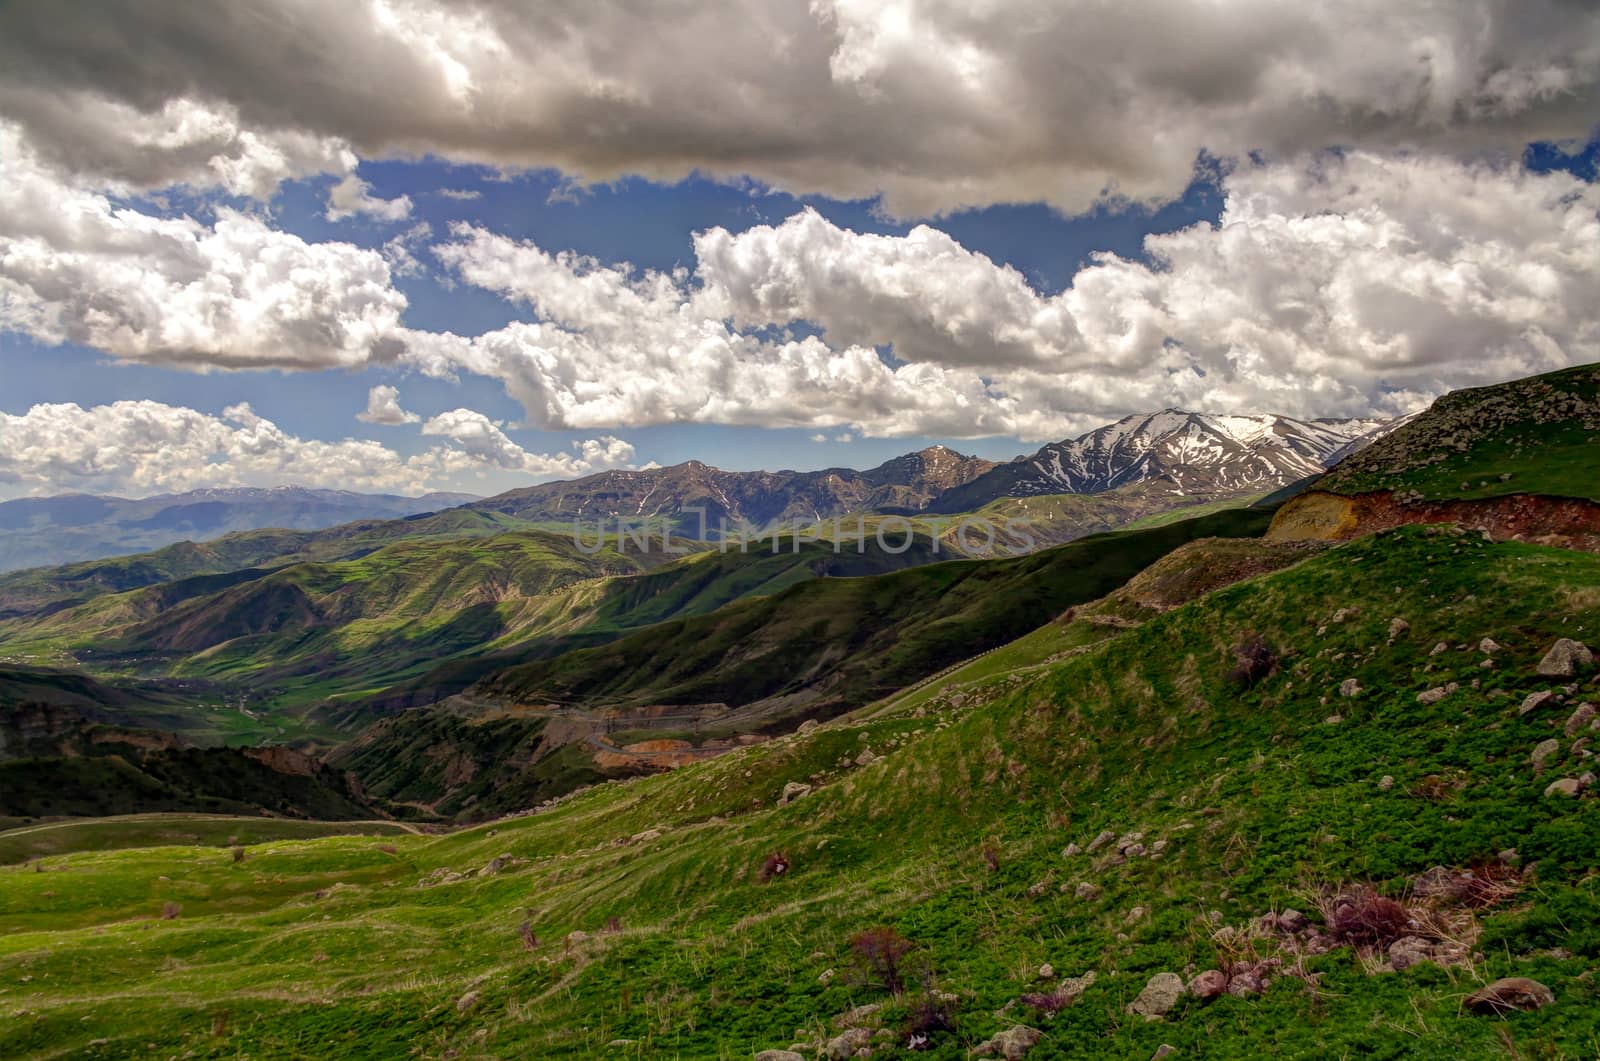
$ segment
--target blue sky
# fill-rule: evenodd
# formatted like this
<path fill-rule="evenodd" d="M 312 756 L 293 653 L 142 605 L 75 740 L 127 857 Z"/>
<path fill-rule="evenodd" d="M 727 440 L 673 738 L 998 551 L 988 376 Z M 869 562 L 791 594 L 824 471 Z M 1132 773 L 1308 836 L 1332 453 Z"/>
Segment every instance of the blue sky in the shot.
<path fill-rule="evenodd" d="M 1171 0 L 1143 9 L 1040 0 L 973 10 L 841 0 L 708 0 L 667 11 L 604 3 L 552 9 L 474 0 L 318 7 L 267 0 L 250 10 L 204 1 L 161 16 L 135 5 L 92 12 L 23 3 L 0 7 L 0 497 L 79 490 L 140 494 L 204 486 L 297 483 L 358 489 L 495 491 L 535 481 L 695 458 L 730 469 L 866 467 L 933 442 L 1002 460 L 1128 415 L 1162 408 L 1374 419 L 1410 413 L 1445 391 L 1600 359 L 1600 193 L 1597 189 L 1600 12 L 1552 0 L 1401 1 L 1384 12 Z"/>

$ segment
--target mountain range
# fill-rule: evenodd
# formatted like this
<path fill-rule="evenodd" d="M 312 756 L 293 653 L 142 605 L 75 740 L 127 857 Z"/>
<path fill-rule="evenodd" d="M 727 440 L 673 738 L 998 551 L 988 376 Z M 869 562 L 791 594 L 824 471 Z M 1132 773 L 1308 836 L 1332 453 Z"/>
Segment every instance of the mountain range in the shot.
<path fill-rule="evenodd" d="M 182 541 L 205 541 L 232 532 L 271 528 L 313 530 L 361 519 L 402 517 L 452 507 L 474 499 L 474 494 L 430 493 L 418 497 L 290 487 L 205 489 L 138 499 L 78 494 L 0 501 L 0 572 L 142 552 Z"/>

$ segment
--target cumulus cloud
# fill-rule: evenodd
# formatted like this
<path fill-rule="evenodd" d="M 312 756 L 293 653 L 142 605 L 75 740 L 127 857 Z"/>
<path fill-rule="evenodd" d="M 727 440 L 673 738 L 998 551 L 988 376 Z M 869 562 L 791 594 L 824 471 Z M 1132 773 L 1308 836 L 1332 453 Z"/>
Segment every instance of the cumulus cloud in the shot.
<path fill-rule="evenodd" d="M 246 402 L 227 408 L 221 417 L 152 401 L 120 401 L 87 409 L 71 403 L 37 405 L 21 415 L 0 413 L 0 493 L 58 492 L 69 489 L 143 494 L 215 486 L 270 486 L 296 484 L 327 488 L 413 492 L 461 486 L 489 471 L 516 471 L 539 477 L 578 474 L 632 461 L 633 447 L 611 437 L 574 443 L 575 454 L 538 455 L 522 451 L 507 439 L 505 453 L 492 453 L 481 446 L 444 444 L 406 458 L 374 441 L 348 438 L 333 442 L 296 437 L 255 413 Z M 431 431 L 456 443 L 450 431 Z M 516 461 L 505 459 L 512 450 L 521 455 Z M 450 415 L 475 416 L 464 409 Z"/>
<path fill-rule="evenodd" d="M 380 221 L 399 221 L 409 217 L 412 207 L 412 200 L 406 194 L 387 200 L 372 196 L 370 184 L 351 173 L 331 187 L 328 194 L 325 215 L 329 220 L 336 221 L 358 216 L 365 216 Z"/>
<path fill-rule="evenodd" d="M 392 287 L 389 268 L 381 254 L 344 243 L 310 243 L 241 211 L 219 206 L 209 226 L 188 217 L 165 218 L 117 204 L 87 180 L 51 168 L 22 141 L 15 126 L 0 122 L 0 329 L 24 332 L 45 343 L 73 342 L 97 348 L 120 359 L 193 367 L 310 369 L 359 366 L 391 347 L 407 299 Z"/>
<path fill-rule="evenodd" d="M 393 426 L 406 424 L 420 421 L 420 417 L 401 408 L 398 389 L 390 385 L 376 385 L 369 389 L 367 405 L 365 410 L 357 415 L 358 420 L 368 423 Z"/>
<path fill-rule="evenodd" d="M 602 468 L 629 466 L 634 456 L 634 446 L 611 435 L 574 443 L 575 454 L 534 454 L 524 449 L 504 434 L 501 424 L 476 411 L 458 408 L 429 419 L 421 428 L 424 435 L 446 437 L 456 444 L 457 451 L 468 457 L 502 469 L 542 476 L 573 476 Z"/>
<path fill-rule="evenodd" d="M 309 169 L 351 173 L 354 155 L 427 154 L 506 167 L 552 167 L 584 180 L 631 174 L 674 180 L 696 171 L 846 199 L 882 195 L 888 210 L 917 217 L 993 202 L 1045 201 L 1074 212 L 1102 199 L 1160 200 L 1182 192 L 1200 150 L 1237 158 L 1257 150 L 1279 158 L 1336 144 L 1383 150 L 1408 146 L 1462 153 L 1590 134 L 1600 103 L 1600 9 L 1570 0 L 1352 0 L 1346 3 L 1283 4 L 1268 0 L 1158 0 L 1137 4 L 1032 0 L 974 5 L 967 0 L 715 0 L 690 6 L 385 0 L 336 4 L 283 0 L 262 4 L 19 0 L 0 8 L 0 111 L 16 118 L 50 159 L 143 186 L 219 180 L 256 192 Z"/>
<path fill-rule="evenodd" d="M 541 426 L 583 428 L 692 421 L 773 426 L 853 426 L 877 435 L 1059 437 L 1135 410 L 1175 405 L 1223 411 L 1268 410 L 1303 416 L 1405 412 L 1446 389 L 1600 359 L 1600 331 L 1591 300 L 1600 278 L 1600 188 L 1561 173 L 1537 174 L 1512 166 L 1357 152 L 1240 167 L 1226 176 L 1221 220 L 1146 239 L 1149 264 L 1102 254 L 1059 295 L 1042 295 L 1018 275 L 925 226 L 897 238 L 852 233 L 809 211 L 735 235 L 718 228 L 696 236 L 696 272 L 635 271 L 459 225 L 435 254 L 463 280 L 528 304 L 536 316 L 475 338 L 409 333 L 407 357 L 427 372 L 467 371 L 500 379 Z M 785 327 L 815 321 L 827 337 L 783 338 Z M 874 352 L 879 343 L 893 346 L 892 360 Z"/>

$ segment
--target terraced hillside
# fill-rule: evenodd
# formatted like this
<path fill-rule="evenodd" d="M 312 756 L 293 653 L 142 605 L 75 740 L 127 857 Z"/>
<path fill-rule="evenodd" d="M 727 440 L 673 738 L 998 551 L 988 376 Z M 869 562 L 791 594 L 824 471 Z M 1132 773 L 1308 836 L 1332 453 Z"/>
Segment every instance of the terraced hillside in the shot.
<path fill-rule="evenodd" d="M 1600 829 L 1586 737 L 1600 693 L 1591 658 L 1560 639 L 1594 640 L 1600 619 L 1600 557 L 1431 528 L 1407 528 L 1341 545 L 1166 610 L 1150 606 L 1085 650 L 1029 671 L 988 702 L 839 721 L 667 774 L 591 789 L 543 812 L 440 837 L 335 838 L 251 845 L 240 862 L 210 847 L 65 854 L 0 872 L 0 1052 L 8 1056 L 368 1056 L 735 1057 L 791 1047 L 804 1059 L 856 1051 L 964 1059 L 972 1050 L 1037 1059 L 1152 1056 L 1165 1044 L 1182 1056 L 1585 1057 L 1599 1035 Z"/>

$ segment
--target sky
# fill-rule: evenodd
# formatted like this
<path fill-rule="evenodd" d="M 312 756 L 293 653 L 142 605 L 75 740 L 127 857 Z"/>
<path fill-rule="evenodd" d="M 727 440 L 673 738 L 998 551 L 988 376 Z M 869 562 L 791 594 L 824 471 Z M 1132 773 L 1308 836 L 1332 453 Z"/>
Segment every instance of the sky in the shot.
<path fill-rule="evenodd" d="M 1002 460 L 1131 414 L 1167 408 L 1312 417 L 1399 416 L 1448 391 L 1600 359 L 1600 5 L 1574 0 L 1396 0 L 1286 5 L 1265 0 L 1048 0 L 716 0 L 639 5 L 590 0 L 316 0 L 11 1 L 0 6 L 0 498 L 82 491 L 138 496 L 210 486 L 299 484 L 352 490 L 495 492 L 538 481 L 697 459 L 728 469 L 864 467 L 933 443 Z"/>

